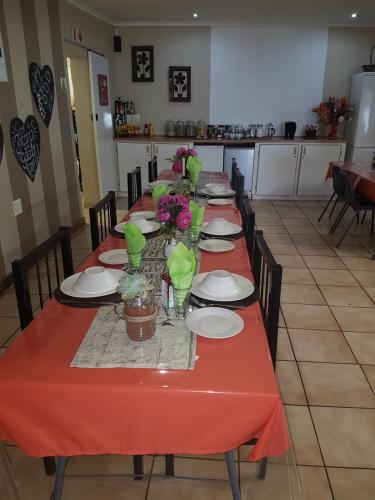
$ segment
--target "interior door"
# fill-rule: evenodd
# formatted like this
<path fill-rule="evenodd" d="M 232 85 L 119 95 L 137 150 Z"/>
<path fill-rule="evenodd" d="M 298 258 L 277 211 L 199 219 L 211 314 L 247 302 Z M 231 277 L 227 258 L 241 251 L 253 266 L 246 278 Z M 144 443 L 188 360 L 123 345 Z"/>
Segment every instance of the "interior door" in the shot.
<path fill-rule="evenodd" d="M 117 177 L 115 174 L 115 163 L 113 141 L 113 131 L 110 94 L 109 87 L 109 79 L 108 62 L 106 58 L 90 51 L 88 53 L 92 109 L 92 116 L 94 128 L 95 144 L 98 169 L 99 188 L 101 197 L 105 196 L 110 190 L 116 191 L 117 181 Z"/>

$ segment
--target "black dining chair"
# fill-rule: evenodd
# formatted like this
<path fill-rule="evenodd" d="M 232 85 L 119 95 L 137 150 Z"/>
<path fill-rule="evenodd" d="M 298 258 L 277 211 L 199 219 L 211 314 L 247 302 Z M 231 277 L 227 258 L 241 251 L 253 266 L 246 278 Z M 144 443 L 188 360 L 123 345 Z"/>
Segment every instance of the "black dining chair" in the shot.
<path fill-rule="evenodd" d="M 42 310 L 44 303 L 43 295 L 51 298 L 56 287 L 60 286 L 62 280 L 72 275 L 74 271 L 71 246 L 70 231 L 68 227 L 61 227 L 58 231 L 45 241 L 23 257 L 12 262 L 12 269 L 20 321 L 21 329 L 25 329 L 29 323 L 33 320 L 33 310 L 30 289 L 30 281 L 33 280 L 35 288 L 39 297 L 39 305 Z M 54 457 L 43 457 L 45 470 L 47 475 L 54 475 L 56 469 Z"/>
<path fill-rule="evenodd" d="M 127 174 L 128 192 L 128 209 L 130 210 L 135 203 L 142 195 L 141 167 L 138 166 L 132 171 Z"/>
<path fill-rule="evenodd" d="M 235 185 L 235 180 L 236 182 L 235 176 L 235 172 L 237 168 L 237 163 L 235 158 L 232 158 L 231 178 L 230 182 L 232 190 L 236 190 Z"/>
<path fill-rule="evenodd" d="M 238 167 L 237 166 L 234 170 L 234 186 L 235 194 L 235 198 L 236 204 L 238 209 L 240 209 L 241 201 L 244 196 L 244 175 L 242 175 Z"/>
<path fill-rule="evenodd" d="M 338 201 L 343 201 L 345 194 L 345 188 L 343 180 L 341 174 L 340 176 L 341 171 L 340 167 L 336 166 L 332 166 L 333 178 L 333 193 L 328 201 L 318 219 L 319 223 L 320 222 L 332 201 L 335 200 L 329 215 L 330 219 L 336 207 Z"/>
<path fill-rule="evenodd" d="M 374 232 L 375 204 L 375 202 L 362 197 L 356 195 L 351 181 L 348 175 L 344 171 L 340 171 L 345 188 L 344 201 L 344 207 L 340 213 L 340 217 L 336 224 L 335 229 L 343 217 L 348 208 L 351 208 L 354 213 L 336 246 L 338 249 L 346 236 L 350 230 L 353 223 L 356 219 L 359 220 L 359 217 L 362 211 L 364 215 L 368 212 L 372 212 L 371 233 L 372 236 Z"/>
<path fill-rule="evenodd" d="M 105 238 L 109 232 L 117 223 L 116 202 L 116 196 L 114 191 L 109 191 L 107 195 L 99 201 L 99 202 L 89 209 L 89 213 L 91 233 L 92 250 L 95 250 Z"/>
<path fill-rule="evenodd" d="M 255 227 L 255 213 L 252 209 L 250 204 L 250 200 L 246 198 L 242 198 L 240 202 L 240 212 L 242 221 L 242 225 L 245 237 L 250 263 L 252 266 L 253 260 L 254 249 Z"/>
<path fill-rule="evenodd" d="M 157 158 L 156 156 L 148 162 L 148 176 L 149 182 L 152 182 L 156 180 L 158 176 L 157 162 Z"/>

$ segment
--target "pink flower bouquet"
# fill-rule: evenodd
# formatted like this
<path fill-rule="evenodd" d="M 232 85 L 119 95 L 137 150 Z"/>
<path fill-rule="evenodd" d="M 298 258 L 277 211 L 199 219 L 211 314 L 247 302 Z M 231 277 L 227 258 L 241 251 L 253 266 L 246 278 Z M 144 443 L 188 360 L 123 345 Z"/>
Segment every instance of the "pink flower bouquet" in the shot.
<path fill-rule="evenodd" d="M 163 223 L 165 236 L 167 241 L 170 241 L 174 236 L 176 228 L 180 230 L 185 230 L 189 226 L 192 216 L 189 207 L 188 199 L 184 196 L 179 194 L 177 195 L 171 195 L 167 194 L 160 197 L 157 206 L 157 217 L 159 221 Z"/>
<path fill-rule="evenodd" d="M 183 147 L 181 147 L 177 149 L 176 153 L 173 157 L 168 160 L 172 162 L 172 170 L 176 173 L 182 173 L 182 161 L 184 157 L 187 160 L 190 156 L 196 157 L 197 153 L 194 149 L 190 148 L 186 149 Z"/>

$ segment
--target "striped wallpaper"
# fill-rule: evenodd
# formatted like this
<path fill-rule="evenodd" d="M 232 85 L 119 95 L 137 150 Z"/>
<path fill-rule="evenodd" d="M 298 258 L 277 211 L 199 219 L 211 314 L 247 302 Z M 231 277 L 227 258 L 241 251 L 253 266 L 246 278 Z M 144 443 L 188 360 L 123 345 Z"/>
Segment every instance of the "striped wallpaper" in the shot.
<path fill-rule="evenodd" d="M 70 111 L 68 103 L 68 95 L 60 90 L 60 78 L 66 76 L 60 22 L 59 0 L 0 0 L 0 31 L 2 35 L 8 76 L 8 82 L 0 82 L 0 120 L 4 134 L 4 153 L 0 168 L 0 283 L 11 271 L 11 261 L 25 254 L 36 245 L 47 238 L 62 225 L 75 226 L 81 222 L 82 217 L 79 198 L 79 191 L 73 146 Z M 9 127 L 11 119 L 16 116 L 23 120 L 32 113 L 38 121 L 41 139 L 40 162 L 34 181 L 30 181 L 17 162 L 12 150 L 9 137 Z M 44 125 L 31 94 L 28 75 L 29 63 L 35 61 L 41 66 L 48 64 L 52 69 L 55 81 L 55 98 L 54 107 L 49 128 Z M 19 198 L 22 200 L 23 212 L 19 217 L 14 217 L 12 201 Z"/>

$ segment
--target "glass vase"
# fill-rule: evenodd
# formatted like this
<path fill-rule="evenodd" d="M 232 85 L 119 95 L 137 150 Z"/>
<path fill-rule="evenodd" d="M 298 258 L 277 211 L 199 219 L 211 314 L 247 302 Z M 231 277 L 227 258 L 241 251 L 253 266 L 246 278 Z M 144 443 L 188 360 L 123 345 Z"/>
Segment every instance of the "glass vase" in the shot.
<path fill-rule="evenodd" d="M 173 285 L 174 306 L 175 314 L 176 318 L 182 318 L 180 319 L 186 318 L 187 313 L 189 305 L 189 296 L 190 288 L 177 288 Z"/>
<path fill-rule="evenodd" d="M 131 252 L 128 250 L 129 269 L 131 273 L 138 272 L 142 271 L 143 263 L 143 251 L 139 252 Z"/>
<path fill-rule="evenodd" d="M 163 227 L 164 241 L 163 250 L 164 256 L 168 258 L 171 253 L 176 245 L 177 244 L 176 239 L 176 228 L 173 224 L 169 223 L 165 223 Z"/>
<path fill-rule="evenodd" d="M 336 139 L 337 137 L 337 132 L 338 124 L 334 122 L 328 125 L 328 138 L 331 139 Z"/>
<path fill-rule="evenodd" d="M 144 341 L 150 338 L 155 334 L 156 328 L 156 309 L 153 298 L 150 294 L 145 298 L 136 297 L 125 301 L 122 315 L 125 322 L 125 330 L 129 338 L 134 341 Z"/>

